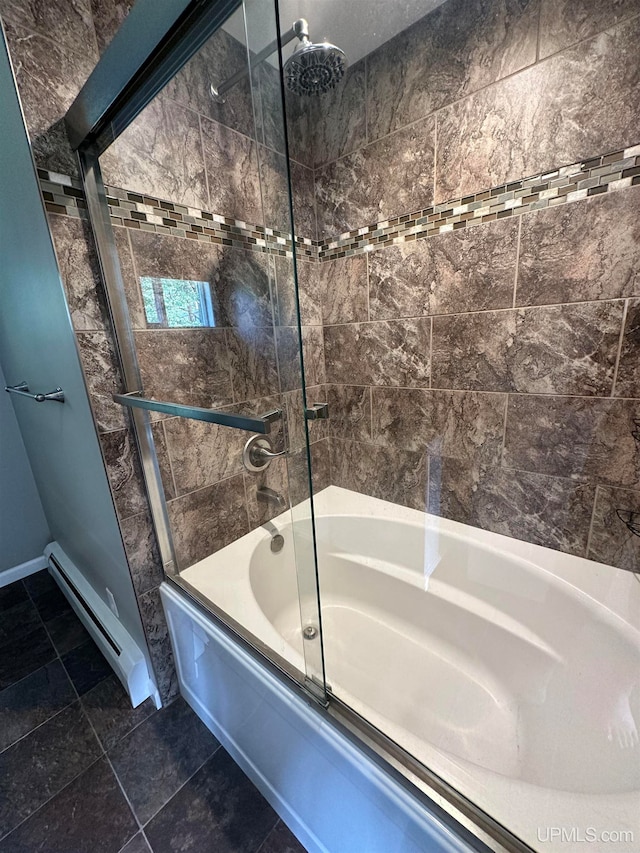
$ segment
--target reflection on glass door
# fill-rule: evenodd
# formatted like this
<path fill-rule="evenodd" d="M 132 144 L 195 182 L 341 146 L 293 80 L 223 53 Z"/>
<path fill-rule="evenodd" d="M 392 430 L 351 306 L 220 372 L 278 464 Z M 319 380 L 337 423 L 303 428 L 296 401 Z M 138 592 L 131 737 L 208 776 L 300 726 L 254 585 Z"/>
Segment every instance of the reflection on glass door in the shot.
<path fill-rule="evenodd" d="M 156 458 L 148 461 L 147 479 L 154 482 L 154 466 L 161 480 L 161 498 L 154 507 L 156 525 L 164 531 L 166 565 L 180 583 L 321 699 L 325 694 L 306 436 L 306 404 L 301 365 L 301 336 L 297 314 L 289 182 L 277 60 L 249 68 L 255 57 L 253 32 L 270 44 L 278 39 L 274 11 L 270 4 L 247 2 L 214 34 L 99 158 L 127 310 L 121 340 L 129 334 L 134 346 L 130 355 L 139 376 L 117 400 L 130 408 L 141 431 L 151 431 Z M 223 97 L 213 96 L 210 88 L 230 78 L 235 81 Z"/>

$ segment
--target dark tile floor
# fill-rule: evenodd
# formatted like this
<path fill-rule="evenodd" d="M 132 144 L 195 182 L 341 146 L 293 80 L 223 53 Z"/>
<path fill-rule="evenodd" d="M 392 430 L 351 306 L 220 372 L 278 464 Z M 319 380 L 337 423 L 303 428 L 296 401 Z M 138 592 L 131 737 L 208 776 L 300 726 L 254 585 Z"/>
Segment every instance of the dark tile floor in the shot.
<path fill-rule="evenodd" d="M 303 848 L 259 792 L 181 698 L 157 712 L 150 699 L 133 710 L 122 687 L 49 575 L 44 572 L 0 589 L 0 853 L 254 853 L 305 853 Z"/>

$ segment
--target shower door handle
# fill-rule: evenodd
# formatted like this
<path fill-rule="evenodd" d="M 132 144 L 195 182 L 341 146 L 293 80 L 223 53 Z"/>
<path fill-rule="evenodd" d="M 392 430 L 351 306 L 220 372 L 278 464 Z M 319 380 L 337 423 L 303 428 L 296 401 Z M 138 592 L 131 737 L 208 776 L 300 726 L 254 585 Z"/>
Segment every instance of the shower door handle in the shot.
<path fill-rule="evenodd" d="M 269 433 L 273 424 L 282 418 L 282 410 L 273 410 L 259 416 L 253 416 L 219 410 L 159 401 L 141 396 L 142 391 L 135 391 L 122 394 L 111 395 L 114 401 L 130 408 L 138 408 L 184 418 L 203 421 L 241 430 L 257 432 L 264 435 Z"/>
<path fill-rule="evenodd" d="M 5 386 L 5 391 L 16 395 L 29 397 L 39 403 L 50 401 L 64 403 L 65 399 L 64 391 L 59 387 L 53 391 L 46 393 L 31 393 L 27 382 L 23 382 L 13 386 Z"/>

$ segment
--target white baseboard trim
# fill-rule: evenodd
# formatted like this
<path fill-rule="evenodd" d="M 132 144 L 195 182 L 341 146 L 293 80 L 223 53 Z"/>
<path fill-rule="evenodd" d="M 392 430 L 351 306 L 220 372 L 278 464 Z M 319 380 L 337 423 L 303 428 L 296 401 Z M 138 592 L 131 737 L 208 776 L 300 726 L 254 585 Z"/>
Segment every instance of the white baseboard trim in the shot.
<path fill-rule="evenodd" d="M 56 541 L 46 546 L 45 555 L 48 561 L 50 573 L 78 617 L 127 691 L 134 709 L 155 691 L 155 684 L 151 678 L 146 659 L 143 652 L 120 620 L 100 596 L 78 567 Z"/>
<path fill-rule="evenodd" d="M 0 571 L 0 587 L 3 587 L 48 567 L 46 557 L 43 555 L 36 558 L 5 570 Z"/>

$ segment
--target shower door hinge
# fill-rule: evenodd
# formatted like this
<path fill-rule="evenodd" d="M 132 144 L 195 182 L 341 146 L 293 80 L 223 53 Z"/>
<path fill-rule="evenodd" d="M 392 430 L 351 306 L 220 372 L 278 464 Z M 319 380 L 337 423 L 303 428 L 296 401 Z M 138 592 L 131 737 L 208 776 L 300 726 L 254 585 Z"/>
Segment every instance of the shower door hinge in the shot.
<path fill-rule="evenodd" d="M 327 403 L 317 403 L 305 409 L 305 416 L 307 420 L 325 419 L 329 419 L 329 408 Z"/>

